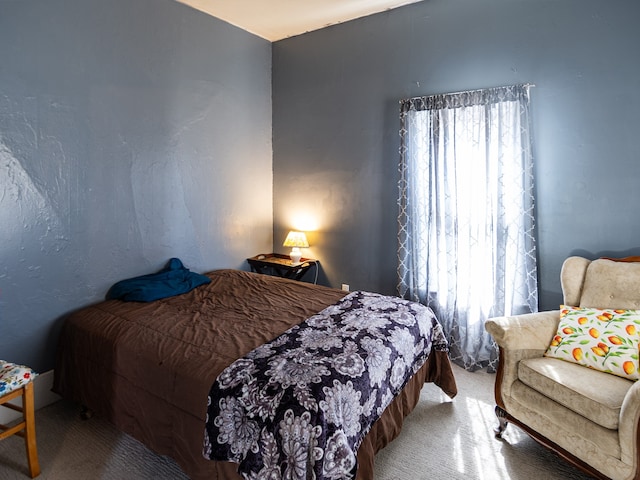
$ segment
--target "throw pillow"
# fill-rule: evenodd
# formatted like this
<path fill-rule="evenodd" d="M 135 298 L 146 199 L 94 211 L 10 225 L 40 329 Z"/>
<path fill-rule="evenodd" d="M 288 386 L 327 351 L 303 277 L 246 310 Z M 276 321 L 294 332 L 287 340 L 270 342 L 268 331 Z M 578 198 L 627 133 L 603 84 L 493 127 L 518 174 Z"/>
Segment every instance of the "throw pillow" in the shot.
<path fill-rule="evenodd" d="M 582 365 L 632 380 L 640 379 L 638 353 L 640 334 L 640 310 L 619 310 L 576 307 L 561 305 L 558 329 L 544 356 L 557 358 Z"/>

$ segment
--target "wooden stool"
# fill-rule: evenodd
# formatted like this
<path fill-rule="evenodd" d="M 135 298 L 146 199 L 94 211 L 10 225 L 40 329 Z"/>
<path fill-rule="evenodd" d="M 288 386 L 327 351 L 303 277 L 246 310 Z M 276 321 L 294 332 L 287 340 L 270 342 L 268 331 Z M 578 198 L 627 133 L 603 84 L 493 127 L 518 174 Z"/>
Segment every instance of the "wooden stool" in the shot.
<path fill-rule="evenodd" d="M 0 405 L 22 413 L 22 421 L 11 427 L 0 424 L 0 441 L 15 434 L 25 439 L 30 476 L 35 479 L 40 473 L 40 468 L 37 453 L 35 429 L 33 380 L 37 374 L 28 367 L 0 360 Z M 22 395 L 22 408 L 7 402 Z"/>

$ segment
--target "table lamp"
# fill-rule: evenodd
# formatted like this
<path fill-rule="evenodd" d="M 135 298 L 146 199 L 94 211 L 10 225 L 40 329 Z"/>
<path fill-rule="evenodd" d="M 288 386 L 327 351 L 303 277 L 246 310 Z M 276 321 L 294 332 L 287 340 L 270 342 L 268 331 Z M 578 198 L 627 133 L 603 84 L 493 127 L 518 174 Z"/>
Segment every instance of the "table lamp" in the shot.
<path fill-rule="evenodd" d="M 309 246 L 306 236 L 304 232 L 296 231 L 290 231 L 287 236 L 283 244 L 284 247 L 293 247 L 289 256 L 293 264 L 300 262 L 302 255 L 300 248 L 308 248 Z"/>

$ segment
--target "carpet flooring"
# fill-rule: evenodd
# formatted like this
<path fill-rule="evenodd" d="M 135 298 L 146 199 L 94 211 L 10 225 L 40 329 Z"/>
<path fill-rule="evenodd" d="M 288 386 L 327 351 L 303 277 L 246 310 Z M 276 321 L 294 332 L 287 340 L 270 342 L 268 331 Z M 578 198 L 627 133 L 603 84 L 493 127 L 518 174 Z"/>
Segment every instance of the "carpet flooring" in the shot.
<path fill-rule="evenodd" d="M 459 392 L 455 400 L 450 400 L 435 386 L 428 384 L 423 388 L 419 405 L 406 420 L 401 435 L 376 456 L 376 470 L 374 480 L 424 480 L 429 479 L 464 480 L 529 480 L 535 478 L 550 480 L 586 480 L 591 478 L 563 462 L 559 457 L 543 448 L 515 426 L 509 426 L 501 442 L 493 437 L 493 429 L 497 423 L 494 413 L 493 386 L 495 375 L 482 372 L 471 373 L 454 366 Z M 179 480 L 188 478 L 172 460 L 155 454 L 132 438 L 119 432 L 103 419 L 96 417 L 86 421 L 80 419 L 78 409 L 65 401 L 60 401 L 36 411 L 38 451 L 42 471 L 39 480 Z M 0 480 L 29 479 L 23 439 L 14 436 L 0 442 Z"/>

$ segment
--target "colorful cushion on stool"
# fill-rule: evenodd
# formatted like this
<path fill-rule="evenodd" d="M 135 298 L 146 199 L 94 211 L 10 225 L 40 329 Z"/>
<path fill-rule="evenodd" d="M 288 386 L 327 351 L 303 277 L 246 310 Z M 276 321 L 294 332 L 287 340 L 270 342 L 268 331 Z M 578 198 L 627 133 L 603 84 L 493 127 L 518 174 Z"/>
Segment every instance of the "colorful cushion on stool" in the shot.
<path fill-rule="evenodd" d="M 0 396 L 3 396 L 15 390 L 32 381 L 38 374 L 30 368 L 26 366 L 15 364 L 0 360 Z"/>

